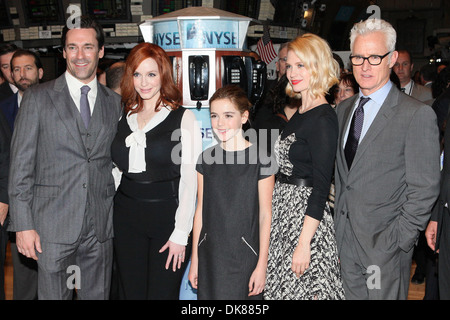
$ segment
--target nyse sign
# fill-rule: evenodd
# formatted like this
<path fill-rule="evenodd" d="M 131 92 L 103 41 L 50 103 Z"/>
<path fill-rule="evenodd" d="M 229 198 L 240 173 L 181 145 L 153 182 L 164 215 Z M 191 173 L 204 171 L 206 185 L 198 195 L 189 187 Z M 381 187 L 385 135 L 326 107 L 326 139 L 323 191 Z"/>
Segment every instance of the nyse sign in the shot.
<path fill-rule="evenodd" d="M 228 20 L 196 19 L 191 20 L 173 21 L 166 21 L 155 23 L 154 27 L 153 42 L 166 50 L 177 50 L 185 48 L 194 49 L 208 48 L 229 49 L 238 49 L 239 45 L 239 25 L 237 21 Z"/>
<path fill-rule="evenodd" d="M 178 21 L 165 21 L 163 22 L 159 22 L 154 24 L 153 42 L 161 47 L 166 50 L 174 49 L 173 50 L 181 49 L 180 39 L 180 35 L 178 29 Z"/>

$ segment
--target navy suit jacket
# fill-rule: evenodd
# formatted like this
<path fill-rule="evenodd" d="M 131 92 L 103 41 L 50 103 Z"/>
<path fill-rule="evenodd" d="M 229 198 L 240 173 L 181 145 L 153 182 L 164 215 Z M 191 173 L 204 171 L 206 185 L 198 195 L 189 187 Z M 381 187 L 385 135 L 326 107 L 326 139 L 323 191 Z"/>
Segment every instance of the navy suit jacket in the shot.
<path fill-rule="evenodd" d="M 7 121 L 10 126 L 11 130 L 12 131 L 14 127 L 14 123 L 16 116 L 18 112 L 18 93 L 12 95 L 0 102 L 0 109 L 3 113 L 4 114 Z"/>
<path fill-rule="evenodd" d="M 0 202 L 4 203 L 9 204 L 8 197 L 8 181 L 9 169 L 10 147 L 12 133 L 10 129 L 7 124 L 6 118 L 3 112 L 0 111 Z"/>
<path fill-rule="evenodd" d="M 2 101 L 8 97 L 12 95 L 14 95 L 14 93 L 9 84 L 7 81 L 5 81 L 1 84 L 0 85 L 0 101 Z"/>

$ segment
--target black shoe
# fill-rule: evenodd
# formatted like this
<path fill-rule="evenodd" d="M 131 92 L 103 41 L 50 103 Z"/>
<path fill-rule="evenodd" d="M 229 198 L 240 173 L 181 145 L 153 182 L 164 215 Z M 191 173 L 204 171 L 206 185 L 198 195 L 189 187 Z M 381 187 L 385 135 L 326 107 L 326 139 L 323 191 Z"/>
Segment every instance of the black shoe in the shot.
<path fill-rule="evenodd" d="M 412 278 L 411 281 L 414 284 L 419 284 L 417 285 L 424 283 L 425 277 L 425 275 L 420 273 L 415 273 Z"/>

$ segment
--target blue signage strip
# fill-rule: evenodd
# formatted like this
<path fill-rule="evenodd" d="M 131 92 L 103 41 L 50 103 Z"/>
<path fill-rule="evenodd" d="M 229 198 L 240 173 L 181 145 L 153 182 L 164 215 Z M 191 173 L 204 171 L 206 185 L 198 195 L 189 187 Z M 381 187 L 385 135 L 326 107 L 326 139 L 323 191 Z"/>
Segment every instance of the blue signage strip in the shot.
<path fill-rule="evenodd" d="M 157 44 L 165 50 L 198 49 L 208 48 L 225 49 L 239 49 L 239 21 L 210 19 L 188 19 L 184 20 L 162 21 L 153 23 L 153 43 Z"/>
<path fill-rule="evenodd" d="M 158 45 L 165 50 L 181 50 L 180 36 L 177 19 L 172 21 L 164 21 L 158 22 L 153 24 L 153 43 Z"/>
<path fill-rule="evenodd" d="M 239 45 L 239 22 L 230 20 L 205 19 L 201 20 L 184 20 L 180 21 L 181 27 L 181 33 L 182 45 L 184 48 L 197 49 L 206 48 L 229 49 L 238 49 Z"/>

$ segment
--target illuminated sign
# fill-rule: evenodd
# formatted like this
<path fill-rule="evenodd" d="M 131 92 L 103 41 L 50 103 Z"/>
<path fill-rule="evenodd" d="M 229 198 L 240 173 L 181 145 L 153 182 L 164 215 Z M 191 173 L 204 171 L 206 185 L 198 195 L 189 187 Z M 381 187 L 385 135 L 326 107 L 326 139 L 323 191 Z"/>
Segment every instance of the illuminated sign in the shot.
<path fill-rule="evenodd" d="M 197 49 L 207 48 L 228 49 L 239 49 L 239 21 L 210 19 L 190 19 L 178 21 L 177 20 L 169 21 L 162 21 L 153 23 L 153 42 L 166 50 L 178 50 L 182 48 Z"/>
<path fill-rule="evenodd" d="M 238 49 L 239 35 L 239 26 L 238 21 L 224 20 L 214 20 L 200 19 L 198 20 L 186 20 L 180 21 L 181 26 L 182 40 L 184 44 L 184 48 L 192 48 L 196 49 L 205 48 L 234 49 Z"/>

